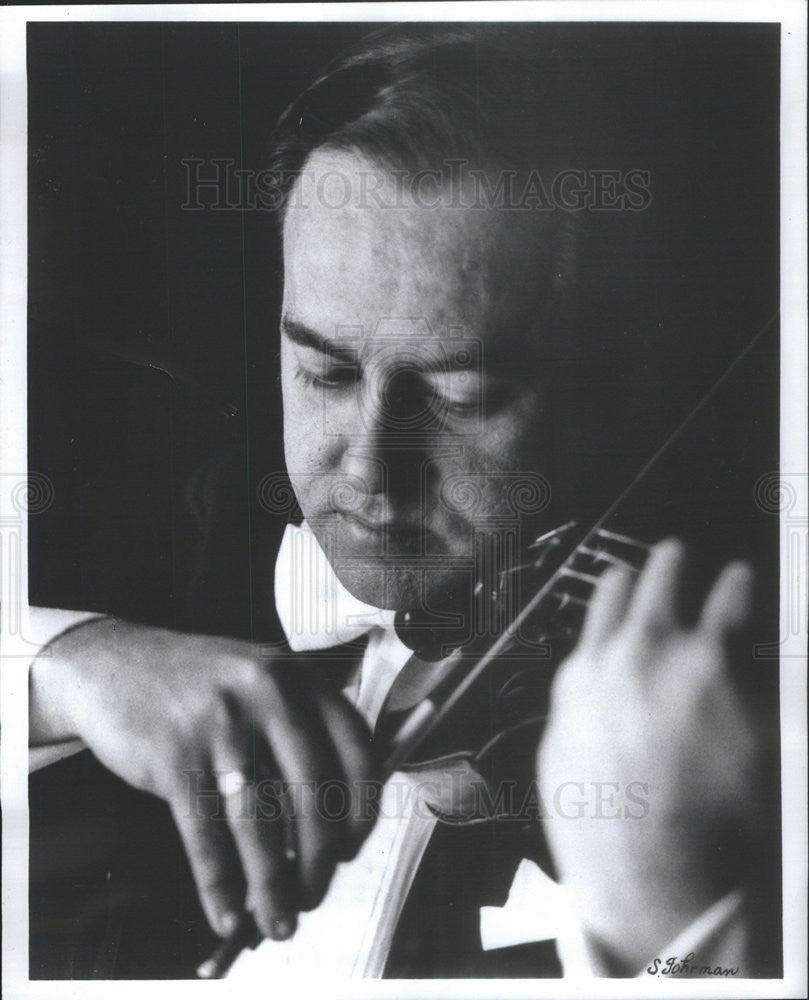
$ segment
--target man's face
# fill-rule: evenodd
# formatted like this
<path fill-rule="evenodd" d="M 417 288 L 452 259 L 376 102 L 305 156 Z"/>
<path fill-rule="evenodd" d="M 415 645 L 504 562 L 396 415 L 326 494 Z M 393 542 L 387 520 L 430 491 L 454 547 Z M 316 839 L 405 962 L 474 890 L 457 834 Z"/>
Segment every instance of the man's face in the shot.
<path fill-rule="evenodd" d="M 307 163 L 308 187 L 291 200 L 284 224 L 284 284 L 281 353 L 286 463 L 302 510 L 343 583 L 360 599 L 377 606 L 399 608 L 438 602 L 452 580 L 478 571 L 481 537 L 517 531 L 520 520 L 543 508 L 547 459 L 544 446 L 548 372 L 543 370 L 536 217 L 484 209 L 461 209 L 431 195 L 428 208 L 408 197 L 383 205 L 367 195 L 369 171 L 378 179 L 381 171 L 353 154 L 316 151 Z"/>

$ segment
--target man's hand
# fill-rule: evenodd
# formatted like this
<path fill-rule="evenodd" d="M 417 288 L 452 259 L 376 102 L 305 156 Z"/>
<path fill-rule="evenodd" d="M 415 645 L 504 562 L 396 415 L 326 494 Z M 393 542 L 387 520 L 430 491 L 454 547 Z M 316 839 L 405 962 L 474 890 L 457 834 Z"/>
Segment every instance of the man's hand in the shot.
<path fill-rule="evenodd" d="M 716 580 L 695 625 L 686 627 L 679 615 L 685 551 L 679 543 L 670 540 L 655 547 L 637 585 L 629 570 L 613 569 L 604 576 L 593 598 L 578 647 L 559 669 L 552 688 L 550 718 L 537 755 L 540 799 L 548 803 L 566 781 L 615 790 L 616 810 L 592 802 L 580 819 L 550 814 L 544 828 L 562 881 L 574 889 L 589 936 L 635 972 L 740 878 L 740 859 L 758 822 L 757 773 L 761 755 L 758 730 L 741 700 L 733 682 L 734 649 L 751 613 L 752 573 L 745 563 L 730 563 Z M 633 782 L 635 799 L 642 788 L 646 805 L 626 807 L 626 787 Z"/>
<path fill-rule="evenodd" d="M 353 857 L 373 824 L 373 765 L 368 728 L 343 697 L 326 687 L 299 657 L 260 659 L 249 642 L 184 634 L 99 618 L 62 635 L 51 646 L 52 655 L 35 660 L 31 674 L 31 732 L 42 741 L 73 735 L 80 736 L 104 764 L 134 786 L 166 799 L 181 833 L 208 919 L 217 933 L 228 934 L 245 907 L 252 910 L 263 934 L 280 940 L 293 932 L 298 911 L 315 908 L 325 894 L 337 861 Z"/>

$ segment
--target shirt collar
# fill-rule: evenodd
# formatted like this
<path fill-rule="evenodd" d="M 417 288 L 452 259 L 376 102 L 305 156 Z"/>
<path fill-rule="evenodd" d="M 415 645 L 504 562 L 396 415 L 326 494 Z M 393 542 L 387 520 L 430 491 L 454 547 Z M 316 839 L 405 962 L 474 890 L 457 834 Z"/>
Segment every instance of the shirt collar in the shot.
<path fill-rule="evenodd" d="M 364 603 L 353 596 L 339 580 L 326 555 L 308 524 L 304 522 L 301 526 L 287 525 L 275 566 L 275 595 L 277 611 L 289 646 L 295 652 L 319 650 L 354 641 L 376 627 L 392 629 L 395 611 L 380 609 Z"/>

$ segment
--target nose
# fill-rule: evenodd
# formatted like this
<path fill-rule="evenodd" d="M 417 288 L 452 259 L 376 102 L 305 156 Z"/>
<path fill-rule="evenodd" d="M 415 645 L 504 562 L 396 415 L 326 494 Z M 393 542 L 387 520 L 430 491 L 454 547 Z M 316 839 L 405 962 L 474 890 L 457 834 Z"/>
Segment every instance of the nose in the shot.
<path fill-rule="evenodd" d="M 404 485 L 416 486 L 418 479 L 417 468 L 413 469 L 413 434 L 423 422 L 420 418 L 425 408 L 416 373 L 407 369 L 399 369 L 383 377 L 367 380 L 358 390 L 358 417 L 354 430 L 347 436 L 342 466 L 345 473 L 358 481 L 357 485 L 371 496 L 389 492 L 401 493 Z"/>
<path fill-rule="evenodd" d="M 346 478 L 350 480 L 355 488 L 370 496 L 378 495 L 385 492 L 387 484 L 387 471 L 385 463 L 367 434 L 362 434 L 347 444 L 342 465 Z"/>
<path fill-rule="evenodd" d="M 425 406 L 424 391 L 419 373 L 412 369 L 404 367 L 395 370 L 384 383 L 383 402 L 384 416 L 389 433 L 405 434 L 424 424 L 424 417 L 429 406 Z"/>

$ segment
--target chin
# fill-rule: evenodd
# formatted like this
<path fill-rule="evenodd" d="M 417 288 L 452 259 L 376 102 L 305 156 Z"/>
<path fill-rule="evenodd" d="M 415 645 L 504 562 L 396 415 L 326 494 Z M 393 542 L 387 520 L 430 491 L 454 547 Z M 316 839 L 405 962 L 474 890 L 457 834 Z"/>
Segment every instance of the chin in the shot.
<path fill-rule="evenodd" d="M 464 547 L 452 536 L 429 530 L 415 534 L 411 531 L 399 533 L 365 529 L 351 520 L 338 517 L 328 523 L 328 530 L 324 531 L 325 518 L 310 520 L 321 546 L 328 554 L 336 574 L 348 591 L 359 600 L 374 607 L 397 611 L 413 610 L 424 607 L 438 610 L 456 604 L 460 595 L 466 601 L 471 588 L 469 558 L 452 554 L 452 541 L 458 549 Z M 458 564 L 463 564 L 465 571 L 459 575 Z"/>
<path fill-rule="evenodd" d="M 471 582 L 466 575 L 461 577 L 450 569 L 442 570 L 431 569 L 427 571 L 412 569 L 397 569 L 381 561 L 377 563 L 370 561 L 361 567 L 334 567 L 342 584 L 358 599 L 375 607 L 399 611 L 413 610 L 424 607 L 436 610 L 453 605 L 470 593 Z"/>
<path fill-rule="evenodd" d="M 351 594 L 361 601 L 375 607 L 394 610 L 407 609 L 417 601 L 421 590 L 420 583 L 420 575 L 415 571 L 396 570 L 385 566 L 383 561 L 369 560 L 359 567 L 336 566 L 335 570 L 341 582 Z"/>

